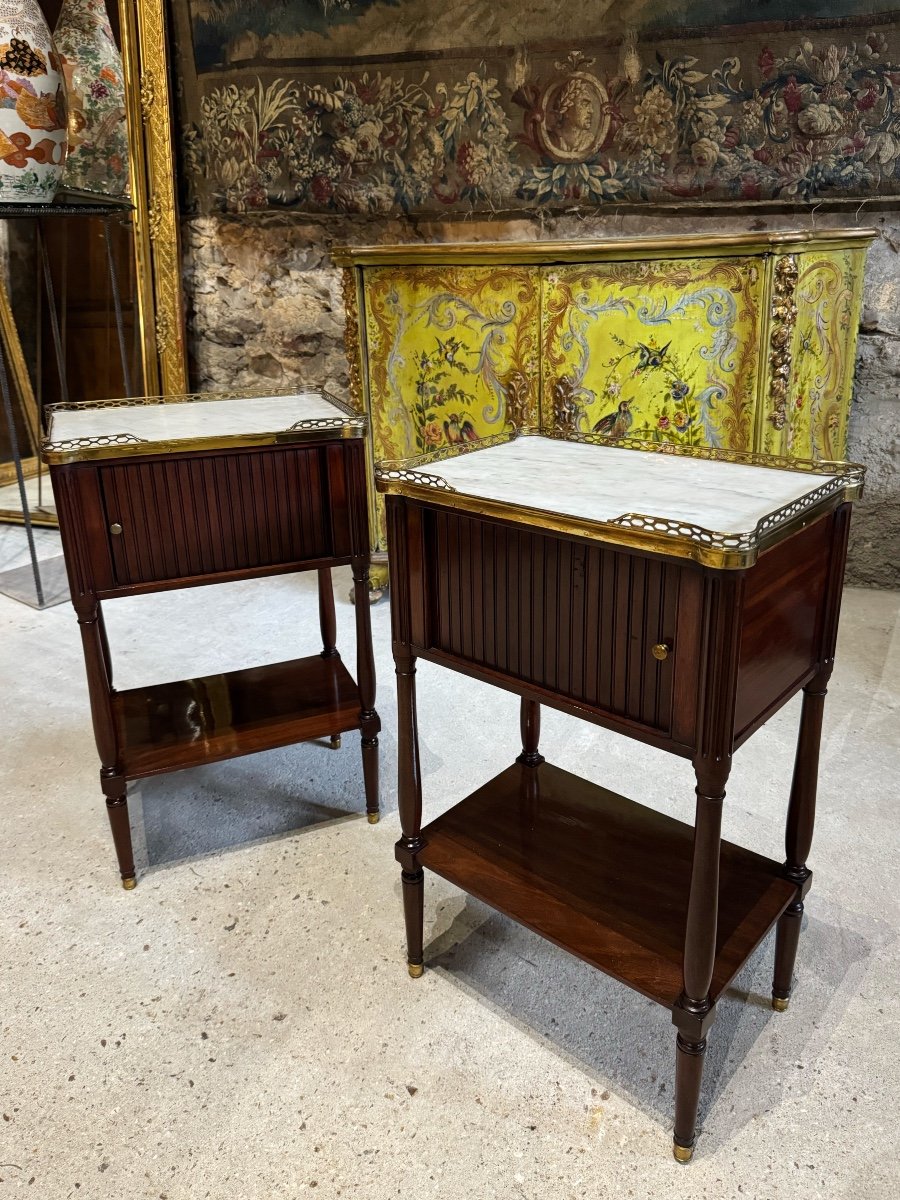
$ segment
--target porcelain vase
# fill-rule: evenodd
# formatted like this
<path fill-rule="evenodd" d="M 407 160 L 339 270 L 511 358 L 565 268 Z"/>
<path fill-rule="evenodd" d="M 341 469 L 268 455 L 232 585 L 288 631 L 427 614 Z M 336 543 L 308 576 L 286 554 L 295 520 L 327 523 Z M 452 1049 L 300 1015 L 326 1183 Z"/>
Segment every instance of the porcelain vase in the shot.
<path fill-rule="evenodd" d="M 37 0 L 0 0 L 0 203 L 48 203 L 52 201 L 63 174 L 67 146 L 65 89 L 54 44 Z"/>
<path fill-rule="evenodd" d="M 113 36 L 105 0 L 64 0 L 54 34 L 68 95 L 68 155 L 63 182 L 65 188 L 123 197 L 128 191 L 128 148 L 122 61 Z"/>

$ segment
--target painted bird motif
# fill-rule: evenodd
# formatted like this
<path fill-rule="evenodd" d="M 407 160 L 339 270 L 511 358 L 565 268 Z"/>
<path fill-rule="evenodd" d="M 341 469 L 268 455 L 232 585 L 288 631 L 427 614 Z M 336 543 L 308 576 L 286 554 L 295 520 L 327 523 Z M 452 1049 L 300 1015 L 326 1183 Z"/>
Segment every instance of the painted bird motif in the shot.
<path fill-rule="evenodd" d="M 457 338 L 450 337 L 445 342 L 438 338 L 436 339 L 437 345 L 444 360 L 448 365 L 455 366 L 467 374 L 467 369 L 463 363 L 456 358 L 457 353 L 464 348 L 462 344 Z"/>
<path fill-rule="evenodd" d="M 443 425 L 444 434 L 450 444 L 457 444 L 465 442 L 474 442 L 479 440 L 477 433 L 471 421 L 465 415 L 455 414 L 448 414 L 448 419 L 444 420 Z"/>
<path fill-rule="evenodd" d="M 624 437 L 632 425 L 633 416 L 630 410 L 631 399 L 625 399 L 620 402 L 616 411 L 601 417 L 594 425 L 592 431 L 594 433 L 616 438 Z"/>
<path fill-rule="evenodd" d="M 639 359 L 633 373 L 636 374 L 645 370 L 657 368 L 661 366 L 671 344 L 671 341 L 661 348 L 651 347 L 641 343 L 637 343 Z"/>

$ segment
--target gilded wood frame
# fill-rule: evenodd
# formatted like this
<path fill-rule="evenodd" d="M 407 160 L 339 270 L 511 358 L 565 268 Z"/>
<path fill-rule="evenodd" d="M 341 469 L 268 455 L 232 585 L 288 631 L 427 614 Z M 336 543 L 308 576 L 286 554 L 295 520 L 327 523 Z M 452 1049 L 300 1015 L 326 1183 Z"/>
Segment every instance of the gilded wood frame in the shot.
<path fill-rule="evenodd" d="M 122 51 L 126 82 L 127 115 L 130 149 L 131 191 L 134 205 L 135 251 L 138 285 L 138 319 L 141 331 L 145 394 L 176 394 L 188 391 L 188 378 L 172 120 L 172 102 L 167 25 L 166 0 L 118 0 L 122 35 Z"/>
<path fill-rule="evenodd" d="M 7 370 L 8 384 L 14 407 L 18 404 L 24 417 L 24 422 L 29 444 L 28 450 L 21 456 L 21 468 L 25 479 L 31 478 L 40 472 L 40 462 L 35 452 L 39 449 L 41 435 L 38 409 L 22 347 L 5 284 L 0 278 L 0 333 Z M 0 488 L 17 483 L 17 476 L 15 462 L 0 462 Z M 0 508 L 0 522 L 20 523 L 23 519 L 21 510 L 16 508 Z M 48 519 L 38 519 L 36 514 L 31 516 L 33 524 L 46 524 Z M 55 525 L 55 517 L 49 522 Z"/>

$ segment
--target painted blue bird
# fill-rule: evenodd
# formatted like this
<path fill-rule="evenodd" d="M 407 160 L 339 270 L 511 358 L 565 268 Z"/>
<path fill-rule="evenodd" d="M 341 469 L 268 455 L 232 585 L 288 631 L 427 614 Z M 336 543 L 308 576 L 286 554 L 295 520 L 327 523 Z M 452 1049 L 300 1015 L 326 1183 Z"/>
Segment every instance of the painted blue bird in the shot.
<path fill-rule="evenodd" d="M 638 365 L 633 369 L 635 374 L 641 371 L 657 368 L 661 366 L 672 341 L 660 348 L 652 347 L 637 342 L 639 357 Z"/>

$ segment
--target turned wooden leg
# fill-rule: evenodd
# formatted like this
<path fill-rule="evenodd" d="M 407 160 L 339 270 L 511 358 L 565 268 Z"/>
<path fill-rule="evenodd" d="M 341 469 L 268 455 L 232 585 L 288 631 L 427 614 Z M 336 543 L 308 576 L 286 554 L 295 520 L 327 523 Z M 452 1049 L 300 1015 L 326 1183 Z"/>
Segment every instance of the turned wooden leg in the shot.
<path fill-rule="evenodd" d="M 112 661 L 102 608 L 98 601 L 97 608 L 97 626 L 102 656 L 106 674 L 106 679 L 108 688 L 111 694 L 113 687 L 113 674 Z"/>
<path fill-rule="evenodd" d="M 379 761 L 378 736 L 381 726 L 380 719 L 375 709 L 376 685 L 371 628 L 371 617 L 368 599 L 369 581 L 369 561 L 362 556 L 352 560 L 357 638 L 357 679 L 361 706 L 360 719 L 362 760 L 368 822 L 375 825 L 379 819 Z"/>
<path fill-rule="evenodd" d="M 380 796 L 379 742 L 377 736 L 366 737 L 364 730 L 361 736 L 361 748 L 367 818 L 370 824 L 375 824 L 379 822 L 380 817 L 379 794 Z"/>
<path fill-rule="evenodd" d="M 323 645 L 321 656 L 325 658 L 340 657 L 336 646 L 336 619 L 332 578 L 330 568 L 320 568 L 317 573 L 320 627 Z M 330 748 L 337 751 L 341 748 L 342 740 L 340 732 L 330 734 Z"/>
<path fill-rule="evenodd" d="M 367 602 L 371 605 L 378 603 L 389 590 L 389 569 L 387 565 L 382 563 L 374 564 L 370 563 L 369 577 L 367 585 Z M 351 588 L 349 599 L 352 604 L 357 604 L 357 593 L 355 588 Z"/>
<path fill-rule="evenodd" d="M 538 749 L 540 736 L 540 727 L 541 715 L 539 703 L 522 697 L 520 711 L 520 726 L 522 742 L 522 752 L 516 760 L 523 765 L 531 767 L 537 767 L 545 761 Z"/>
<path fill-rule="evenodd" d="M 100 781 L 106 803 L 123 886 L 129 890 L 134 888 L 136 880 L 126 794 L 126 782 L 120 761 L 112 706 L 111 661 L 100 604 L 92 596 L 80 596 L 75 606 L 82 639 L 95 740 L 101 763 Z"/>
<path fill-rule="evenodd" d="M 338 657 L 336 646 L 336 619 L 331 570 L 327 567 L 318 569 L 318 594 L 320 627 L 323 646 L 321 656 L 325 658 Z"/>
<path fill-rule="evenodd" d="M 679 1162 L 688 1162 L 692 1158 L 704 1060 L 707 1044 L 705 1037 L 696 1042 L 689 1041 L 679 1032 L 676 1041 L 674 1156 Z"/>
<path fill-rule="evenodd" d="M 775 964 L 772 991 L 772 1004 L 776 1011 L 785 1011 L 788 1006 L 804 908 L 804 898 L 811 884 L 812 873 L 806 865 L 813 838 L 822 724 L 828 677 L 820 675 L 804 688 L 802 710 L 787 819 L 785 840 L 786 860 L 783 868 L 785 877 L 797 885 L 797 895 L 778 921 L 776 935 Z"/>
<path fill-rule="evenodd" d="M 411 656 L 396 656 L 398 698 L 398 798 L 402 835 L 395 848 L 396 857 L 402 868 L 401 876 L 407 941 L 407 956 L 409 972 L 413 979 L 421 976 L 424 970 L 423 953 L 423 923 L 424 873 L 416 858 L 424 845 L 421 835 L 422 803 L 415 691 L 415 658 Z"/>
<path fill-rule="evenodd" d="M 718 902 L 721 817 L 726 784 L 730 768 L 730 758 L 694 760 L 697 775 L 695 833 L 684 947 L 684 990 L 673 1008 L 673 1022 L 677 1025 L 674 1154 L 679 1162 L 688 1162 L 693 1153 L 707 1032 L 714 1020 L 715 1010 L 710 997 L 710 987 L 714 968 Z"/>
<path fill-rule="evenodd" d="M 104 769 L 101 773 L 101 785 L 106 796 L 106 807 L 118 861 L 123 889 L 132 890 L 136 885 L 136 879 L 125 780 L 122 776 Z"/>
<path fill-rule="evenodd" d="M 772 1008 L 778 1012 L 785 1012 L 788 1007 L 805 903 L 801 899 L 791 903 L 777 922 L 776 934 L 775 959 L 772 990 Z"/>
<path fill-rule="evenodd" d="M 408 971 L 411 978 L 420 978 L 424 972 L 423 932 L 424 926 L 424 871 L 420 869 L 414 872 L 401 871 L 401 875 L 407 948 Z"/>

